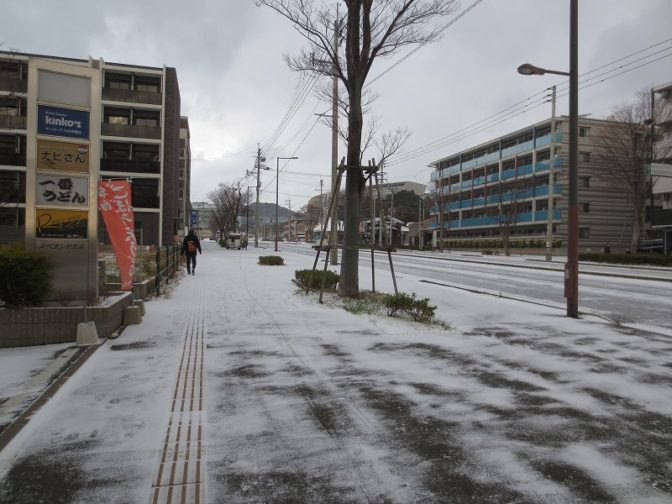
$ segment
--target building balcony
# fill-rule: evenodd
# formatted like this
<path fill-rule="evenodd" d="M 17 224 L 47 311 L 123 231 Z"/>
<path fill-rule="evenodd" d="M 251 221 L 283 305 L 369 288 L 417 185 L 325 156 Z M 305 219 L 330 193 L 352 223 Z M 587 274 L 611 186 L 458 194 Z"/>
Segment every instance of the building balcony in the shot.
<path fill-rule="evenodd" d="M 0 165 L 17 166 L 26 167 L 26 153 L 4 152 L 0 152 Z"/>
<path fill-rule="evenodd" d="M 456 229 L 475 228 L 492 227 L 499 226 L 499 216 L 488 216 L 484 217 L 466 218 L 461 220 L 457 219 L 453 219 L 444 223 L 444 227 L 448 229 Z M 547 222 L 548 218 L 546 211 L 539 211 L 535 212 L 525 212 L 518 214 L 516 221 L 513 225 L 526 224 L 536 222 Z M 553 220 L 558 222 L 561 218 L 561 209 L 554 209 L 553 214 Z"/>
<path fill-rule="evenodd" d="M 7 115 L 0 115 L 0 129 L 21 130 L 26 130 L 27 126 L 27 119 L 25 116 Z"/>
<path fill-rule="evenodd" d="M 469 170 L 497 162 L 501 159 L 509 158 L 522 153 L 531 152 L 534 148 L 538 149 L 546 146 L 550 144 L 553 136 L 550 133 L 532 140 L 508 147 L 499 151 L 484 155 L 477 158 L 462 162 L 462 164 L 453 166 L 444 169 L 440 171 L 434 170 L 431 174 L 431 182 L 440 178 L 444 178 L 453 174 Z M 555 138 L 556 143 L 562 143 L 562 133 L 556 133 Z"/>
<path fill-rule="evenodd" d="M 154 92 L 112 88 L 107 87 L 103 87 L 102 92 L 102 99 L 104 100 L 131 103 L 138 103 L 158 105 L 162 105 L 162 94 Z"/>
<path fill-rule="evenodd" d="M 136 138 L 157 139 L 161 139 L 161 128 L 153 126 L 144 126 L 120 124 L 101 123 L 101 134 L 104 136 L 125 137 Z"/>
<path fill-rule="evenodd" d="M 449 203 L 443 205 L 444 212 L 455 211 L 463 209 L 486 206 L 496 206 L 502 203 L 508 203 L 514 201 L 519 201 L 548 196 L 548 186 L 544 185 L 530 188 L 515 193 L 511 192 L 502 193 L 501 198 L 499 194 L 489 196 L 470 199 L 466 199 Z M 560 184 L 555 184 L 553 194 L 556 195 L 561 195 L 562 188 Z M 433 206 L 430 211 L 435 215 L 438 210 L 438 206 Z"/>
<path fill-rule="evenodd" d="M 160 161 L 154 161 L 133 160 L 123 159 L 101 159 L 100 167 L 101 171 L 122 172 L 129 173 L 143 173 L 160 174 Z"/>
<path fill-rule="evenodd" d="M 27 79 L 21 79 L 2 77 L 4 78 L 0 78 L 0 91 L 4 91 L 12 93 L 27 93 Z"/>
<path fill-rule="evenodd" d="M 157 196 L 150 196 L 133 192 L 131 198 L 131 203 L 134 208 L 156 209 L 160 208 L 160 198 Z"/>

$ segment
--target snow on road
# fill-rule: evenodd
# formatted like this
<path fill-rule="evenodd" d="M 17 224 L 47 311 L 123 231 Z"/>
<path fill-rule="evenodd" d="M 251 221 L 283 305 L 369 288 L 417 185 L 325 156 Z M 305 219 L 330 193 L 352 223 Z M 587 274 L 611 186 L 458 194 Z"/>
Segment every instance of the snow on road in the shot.
<path fill-rule="evenodd" d="M 375 315 L 357 315 L 299 292 L 290 281 L 295 269 L 311 267 L 313 257 L 284 250 L 285 267 L 258 266 L 256 257 L 273 253 L 268 250 L 227 251 L 207 242 L 195 276 L 184 277 L 171 293 L 149 303 L 143 324 L 127 328 L 120 338 L 102 346 L 0 455 L 0 502 L 149 502 L 169 421 L 181 357 L 194 313 L 202 313 L 205 340 L 204 363 L 204 440 L 205 496 L 207 502 L 371 503 L 496 502 L 563 503 L 616 502 L 669 503 L 672 499 L 672 370 L 669 359 L 672 337 L 608 325 L 596 318 L 569 319 L 559 310 L 422 283 L 411 274 L 399 274 L 399 290 L 431 298 L 439 318 L 453 325 L 451 330 Z M 377 290 L 393 291 L 389 272 L 378 268 Z M 360 287 L 370 289 L 370 273 L 362 263 Z"/>

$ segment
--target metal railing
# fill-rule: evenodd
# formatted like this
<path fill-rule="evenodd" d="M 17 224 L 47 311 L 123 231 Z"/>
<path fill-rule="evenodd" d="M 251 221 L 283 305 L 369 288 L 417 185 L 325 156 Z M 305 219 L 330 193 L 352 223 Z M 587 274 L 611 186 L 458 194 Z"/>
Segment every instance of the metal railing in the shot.
<path fill-rule="evenodd" d="M 156 126 L 144 126 L 132 125 L 118 124 L 102 123 L 101 128 L 101 134 L 105 136 L 127 137 L 136 138 L 161 139 L 161 128 Z"/>
<path fill-rule="evenodd" d="M 142 91 L 123 89 L 104 87 L 102 90 L 102 96 L 103 100 L 126 102 L 141 103 L 160 105 L 162 104 L 162 94 L 157 92 Z"/>

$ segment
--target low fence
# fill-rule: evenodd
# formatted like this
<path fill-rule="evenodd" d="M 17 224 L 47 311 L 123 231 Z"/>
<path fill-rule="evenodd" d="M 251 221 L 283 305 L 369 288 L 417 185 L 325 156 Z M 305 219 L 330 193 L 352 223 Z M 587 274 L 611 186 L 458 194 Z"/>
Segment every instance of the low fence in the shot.
<path fill-rule="evenodd" d="M 124 309 L 132 303 L 132 294 L 128 292 L 110 296 L 102 306 L 77 307 L 37 307 L 13 309 L 0 309 L 0 327 L 9 328 L 0 332 L 0 348 L 27 346 L 60 343 L 76 342 L 77 326 L 81 322 L 94 320 L 99 338 L 107 338 L 112 334 L 122 325 Z"/>
<path fill-rule="evenodd" d="M 141 284 L 153 283 L 153 291 L 156 295 L 160 295 L 162 289 L 167 281 L 175 276 L 180 267 L 181 257 L 179 243 L 162 247 L 146 246 L 139 246 L 134 267 L 134 286 Z M 105 245 L 100 248 L 99 254 L 104 272 L 101 276 L 104 280 L 104 289 L 101 284 L 101 290 L 119 290 L 120 281 L 117 263 L 111 246 Z M 135 296 L 142 299 L 148 294 L 143 286 L 143 296 Z"/>

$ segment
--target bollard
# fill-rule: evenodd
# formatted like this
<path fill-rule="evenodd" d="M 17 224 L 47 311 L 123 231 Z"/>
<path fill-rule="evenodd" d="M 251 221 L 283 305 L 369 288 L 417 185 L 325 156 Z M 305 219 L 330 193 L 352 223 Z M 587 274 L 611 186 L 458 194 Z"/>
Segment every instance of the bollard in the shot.
<path fill-rule="evenodd" d="M 123 316 L 123 325 L 127 326 L 129 325 L 140 324 L 142 321 L 142 317 L 139 306 L 128 306 L 124 309 Z"/>
<path fill-rule="evenodd" d="M 143 316 L 146 314 L 146 310 L 144 301 L 142 300 L 137 299 L 133 301 L 133 305 L 139 308 L 141 316 Z"/>
<path fill-rule="evenodd" d="M 84 346 L 97 345 L 100 343 L 95 322 L 91 321 L 86 322 L 80 322 L 77 327 L 77 337 L 76 341 L 78 346 Z"/>

